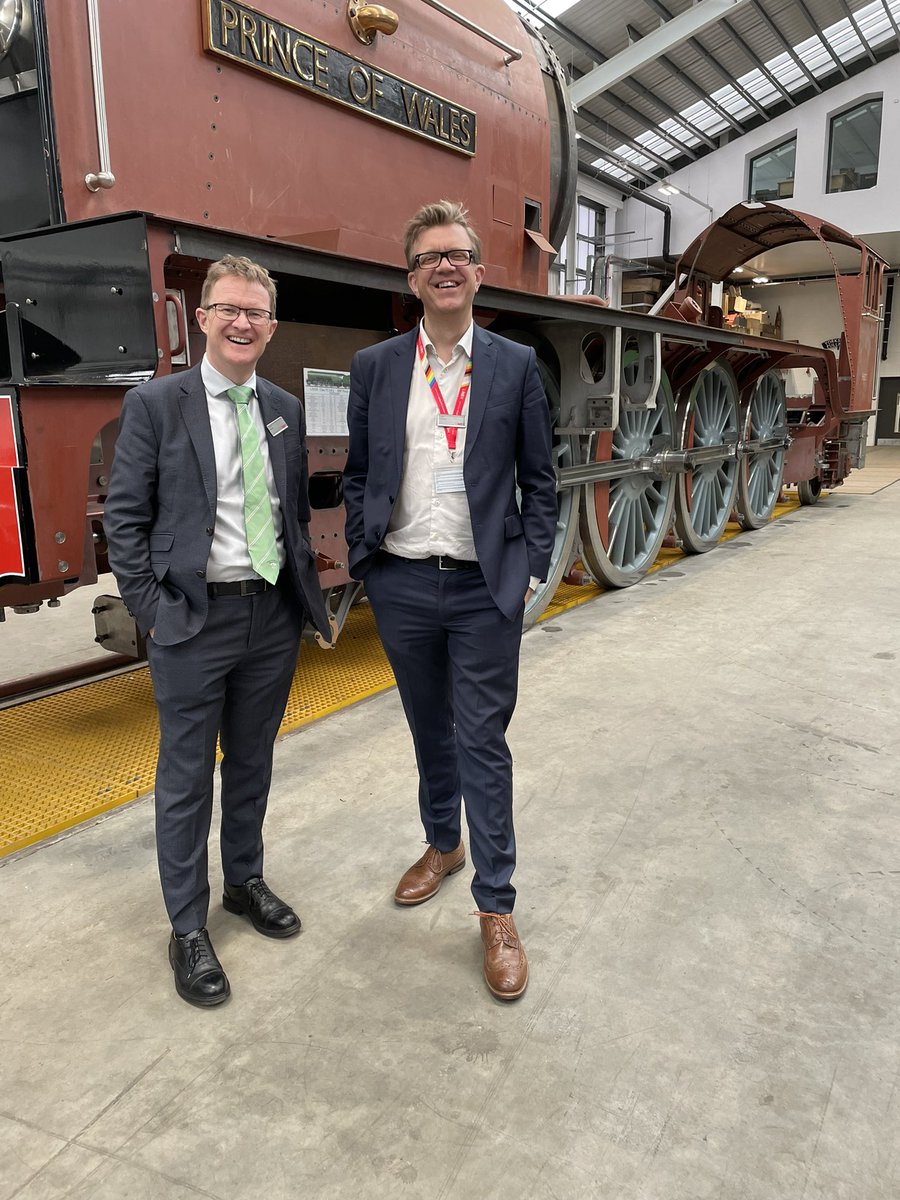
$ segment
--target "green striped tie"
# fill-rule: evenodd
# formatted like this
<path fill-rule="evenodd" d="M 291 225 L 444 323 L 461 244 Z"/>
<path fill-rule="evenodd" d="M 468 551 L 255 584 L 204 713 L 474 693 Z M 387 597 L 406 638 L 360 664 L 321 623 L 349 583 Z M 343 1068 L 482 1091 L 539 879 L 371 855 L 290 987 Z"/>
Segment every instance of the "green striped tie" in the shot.
<path fill-rule="evenodd" d="M 241 447 L 245 525 L 249 554 L 254 571 L 270 583 L 275 583 L 279 574 L 279 565 L 271 503 L 258 431 L 248 408 L 253 389 L 245 385 L 229 388 L 227 394 L 236 407 Z"/>

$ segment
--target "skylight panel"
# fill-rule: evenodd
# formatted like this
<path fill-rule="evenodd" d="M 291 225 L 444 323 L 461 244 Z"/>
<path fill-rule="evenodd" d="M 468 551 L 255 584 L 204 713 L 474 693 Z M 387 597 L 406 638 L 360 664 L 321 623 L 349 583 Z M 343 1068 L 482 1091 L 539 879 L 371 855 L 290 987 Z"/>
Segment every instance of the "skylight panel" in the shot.
<path fill-rule="evenodd" d="M 591 165 L 607 174 L 624 181 L 629 182 L 636 178 L 634 174 L 626 171 L 620 166 L 610 162 L 603 158 L 599 158 L 593 161 Z"/>

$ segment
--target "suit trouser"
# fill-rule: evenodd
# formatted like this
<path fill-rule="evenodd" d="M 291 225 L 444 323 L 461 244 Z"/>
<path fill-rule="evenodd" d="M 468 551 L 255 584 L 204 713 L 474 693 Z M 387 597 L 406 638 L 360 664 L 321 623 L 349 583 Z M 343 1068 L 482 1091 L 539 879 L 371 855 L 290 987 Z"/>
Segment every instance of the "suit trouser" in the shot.
<path fill-rule="evenodd" d="M 263 872 L 262 832 L 272 772 L 273 745 L 285 708 L 297 660 L 302 612 L 290 585 L 282 583 L 275 589 L 254 595 L 210 598 L 206 624 L 193 638 L 173 646 L 161 646 L 148 639 L 148 654 L 160 724 L 160 748 L 156 779 L 156 827 L 159 868 L 165 904 L 175 933 L 179 936 L 206 925 L 209 903 L 208 858 L 207 846 L 213 806 L 213 781 L 217 736 L 221 744 L 221 855 L 225 881 L 238 886 Z"/>
<path fill-rule="evenodd" d="M 380 553 L 366 575 L 365 584 L 380 635 L 395 676 L 414 742 L 419 774 L 419 806 L 427 842 L 443 852 L 454 850 L 460 841 L 462 799 L 465 804 L 474 874 L 472 893 L 481 911 L 512 912 L 516 893 L 511 881 L 516 853 L 513 823 L 512 758 L 504 736 L 515 708 L 522 616 L 511 622 L 494 604 L 480 569 L 446 570 Z"/>

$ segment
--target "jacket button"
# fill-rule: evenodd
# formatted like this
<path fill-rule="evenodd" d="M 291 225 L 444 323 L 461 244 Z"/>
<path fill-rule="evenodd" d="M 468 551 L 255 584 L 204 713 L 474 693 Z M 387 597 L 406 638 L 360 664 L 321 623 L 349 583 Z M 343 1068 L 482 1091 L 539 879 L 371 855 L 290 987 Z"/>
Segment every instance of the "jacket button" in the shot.
<path fill-rule="evenodd" d="M 395 497 L 393 496 L 389 496 L 389 501 L 392 505 L 395 501 Z"/>
<path fill-rule="evenodd" d="M 214 527 L 207 527 L 206 530 L 206 534 L 209 536 L 213 536 L 214 532 Z"/>
<path fill-rule="evenodd" d="M 201 578 L 205 578 L 206 574 L 205 570 L 199 570 L 199 569 L 195 572 L 197 576 Z"/>

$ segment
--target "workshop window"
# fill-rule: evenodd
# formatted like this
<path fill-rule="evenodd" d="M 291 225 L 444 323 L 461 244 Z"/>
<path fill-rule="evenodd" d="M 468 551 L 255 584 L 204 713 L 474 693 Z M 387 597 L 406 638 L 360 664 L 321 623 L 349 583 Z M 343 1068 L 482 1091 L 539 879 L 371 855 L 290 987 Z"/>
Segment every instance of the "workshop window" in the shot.
<path fill-rule="evenodd" d="M 755 157 L 750 160 L 749 186 L 749 201 L 779 201 L 794 196 L 794 177 L 796 153 L 796 136 L 789 140 Z"/>
<path fill-rule="evenodd" d="M 864 103 L 833 117 L 830 123 L 827 191 L 831 193 L 871 188 L 877 184 L 882 112 L 882 99 L 878 98 Z"/>

